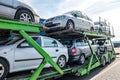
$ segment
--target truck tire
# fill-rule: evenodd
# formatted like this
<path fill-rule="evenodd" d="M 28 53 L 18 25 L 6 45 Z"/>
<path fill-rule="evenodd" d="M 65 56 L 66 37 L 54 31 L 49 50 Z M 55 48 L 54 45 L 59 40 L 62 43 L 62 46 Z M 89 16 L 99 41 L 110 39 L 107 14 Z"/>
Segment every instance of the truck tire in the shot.
<path fill-rule="evenodd" d="M 106 64 L 106 59 L 103 55 L 101 58 L 101 65 L 103 68 Z"/>
<path fill-rule="evenodd" d="M 112 63 L 111 62 L 111 58 L 109 53 L 108 58 L 108 64 Z"/>
<path fill-rule="evenodd" d="M 5 60 L 1 59 L 0 60 L 0 80 L 4 80 L 4 79 L 7 75 L 9 70 L 8 65 Z"/>

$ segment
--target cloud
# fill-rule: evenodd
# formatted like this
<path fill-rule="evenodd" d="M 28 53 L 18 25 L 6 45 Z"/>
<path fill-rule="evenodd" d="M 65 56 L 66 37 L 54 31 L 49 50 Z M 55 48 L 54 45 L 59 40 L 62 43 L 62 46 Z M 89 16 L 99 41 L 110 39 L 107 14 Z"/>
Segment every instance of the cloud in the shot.
<path fill-rule="evenodd" d="M 85 11 L 91 15 L 99 14 L 113 9 L 120 8 L 120 2 L 111 0 L 112 1 L 99 1 L 97 2 L 85 9 Z"/>

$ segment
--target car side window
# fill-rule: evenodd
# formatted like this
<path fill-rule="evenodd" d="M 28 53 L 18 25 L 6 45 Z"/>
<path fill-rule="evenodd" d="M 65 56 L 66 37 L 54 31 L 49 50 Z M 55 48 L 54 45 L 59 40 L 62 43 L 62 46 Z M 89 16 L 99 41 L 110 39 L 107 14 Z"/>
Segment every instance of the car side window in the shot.
<path fill-rule="evenodd" d="M 25 40 L 23 41 L 16 47 L 21 48 L 31 48 L 33 46 L 31 45 Z M 41 38 L 37 37 L 33 37 L 33 41 L 34 39 L 41 47 Z"/>
<path fill-rule="evenodd" d="M 75 14 L 79 15 L 77 16 L 81 18 L 82 17 L 82 13 L 79 11 Z"/>
<path fill-rule="evenodd" d="M 79 40 L 76 40 L 76 46 L 87 46 L 88 44 L 88 43 L 81 39 L 77 39 Z"/>
<path fill-rule="evenodd" d="M 88 18 L 84 15 L 82 15 L 82 18 L 86 19 Z"/>
<path fill-rule="evenodd" d="M 88 44 L 86 40 L 83 40 L 83 44 L 84 46 L 88 46 Z"/>
<path fill-rule="evenodd" d="M 43 42 L 44 40 L 43 45 L 45 47 L 58 47 L 58 46 L 57 42 L 53 39 L 47 38 L 43 38 Z"/>
<path fill-rule="evenodd" d="M 73 11 L 72 14 L 74 17 L 80 17 L 81 18 L 82 17 L 82 13 L 79 11 Z"/>
<path fill-rule="evenodd" d="M 32 47 L 25 39 L 24 41 L 20 43 L 17 47 L 18 48 L 31 48 Z"/>

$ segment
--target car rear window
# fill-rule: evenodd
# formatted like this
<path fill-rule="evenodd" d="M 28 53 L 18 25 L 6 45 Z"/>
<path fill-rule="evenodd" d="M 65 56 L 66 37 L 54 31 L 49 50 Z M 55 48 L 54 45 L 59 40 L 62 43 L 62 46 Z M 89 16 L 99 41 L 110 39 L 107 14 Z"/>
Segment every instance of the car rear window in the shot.
<path fill-rule="evenodd" d="M 73 43 L 73 41 L 71 40 L 59 40 L 63 45 L 68 47 L 68 48 L 72 47 Z"/>

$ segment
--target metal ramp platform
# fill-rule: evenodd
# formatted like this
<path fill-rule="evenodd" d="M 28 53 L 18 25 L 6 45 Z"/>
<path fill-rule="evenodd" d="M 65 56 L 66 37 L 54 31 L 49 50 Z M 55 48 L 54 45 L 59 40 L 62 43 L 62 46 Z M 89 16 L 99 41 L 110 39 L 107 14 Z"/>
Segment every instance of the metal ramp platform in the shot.
<path fill-rule="evenodd" d="M 96 38 L 105 37 L 103 38 L 107 37 L 105 38 L 112 37 L 113 37 L 113 35 L 102 33 L 95 32 L 91 31 L 83 31 L 71 29 L 69 30 L 65 30 L 59 31 L 48 33 L 47 32 L 45 36 L 47 36 L 55 38 L 77 38 L 81 37 L 85 35 L 87 35 L 87 37 Z"/>

